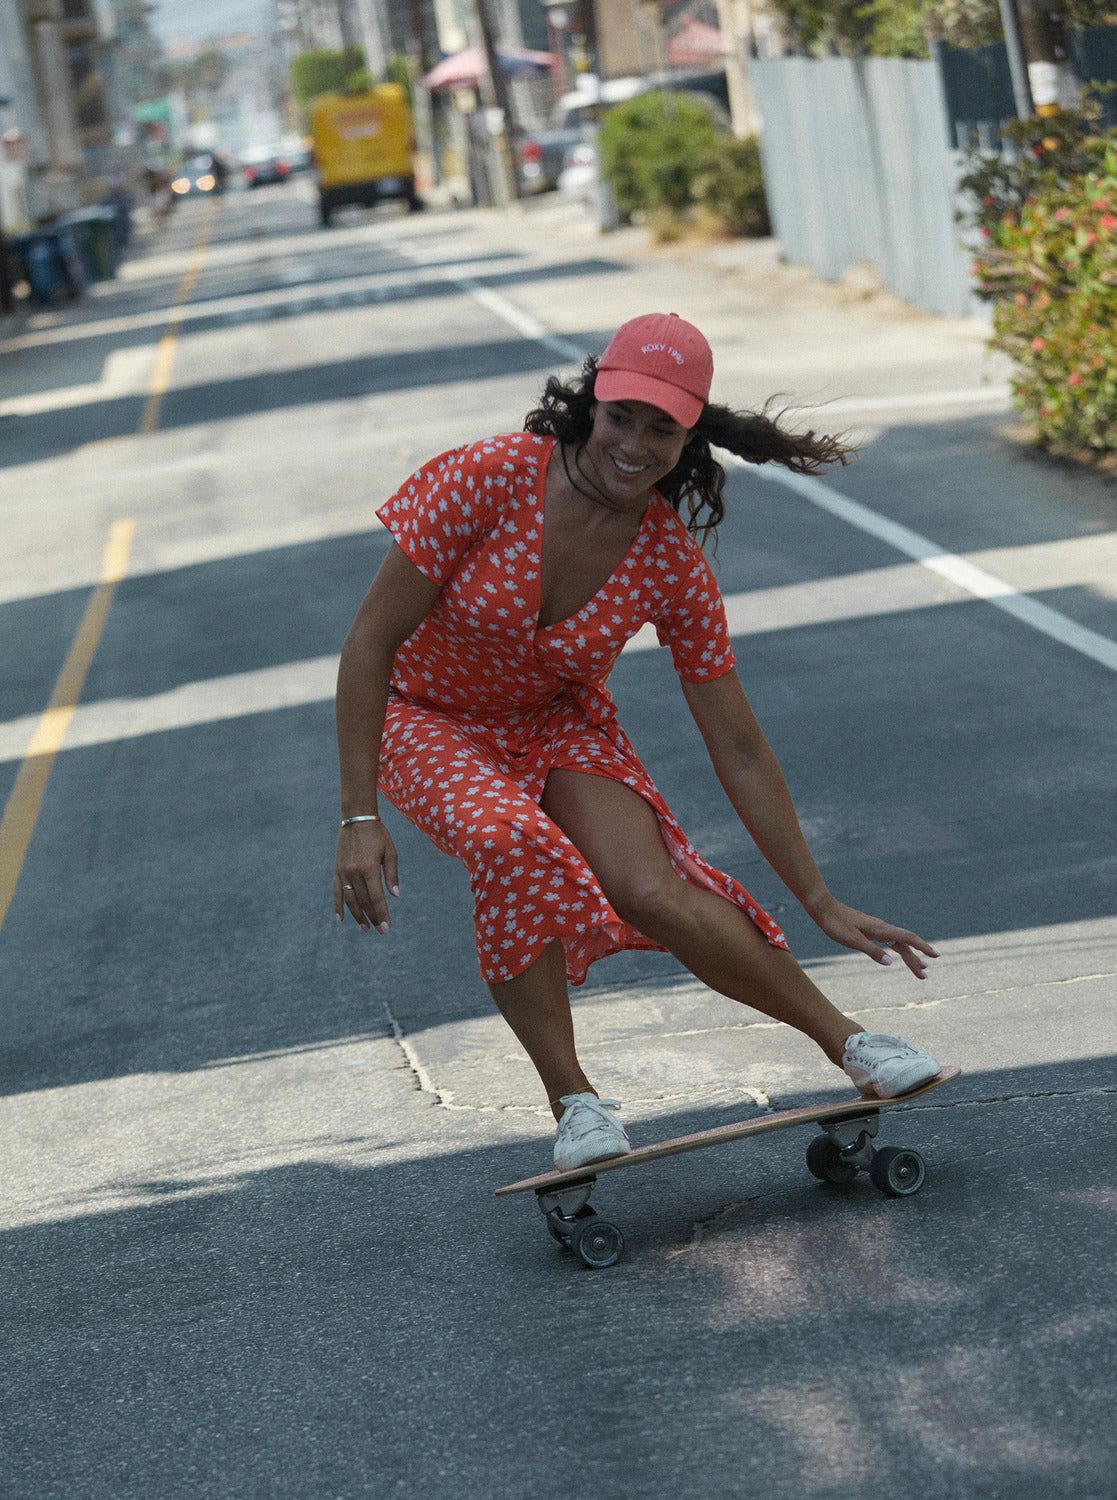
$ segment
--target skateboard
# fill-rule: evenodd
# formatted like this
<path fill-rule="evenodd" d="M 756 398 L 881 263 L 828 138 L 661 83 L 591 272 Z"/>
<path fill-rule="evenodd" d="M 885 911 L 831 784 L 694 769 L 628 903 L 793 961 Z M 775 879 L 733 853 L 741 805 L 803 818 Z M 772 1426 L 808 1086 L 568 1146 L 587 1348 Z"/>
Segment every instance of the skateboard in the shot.
<path fill-rule="evenodd" d="M 949 1065 L 926 1084 L 895 1099 L 881 1100 L 866 1097 L 782 1111 L 635 1148 L 628 1154 L 562 1172 L 554 1171 L 495 1189 L 498 1197 L 533 1191 L 552 1237 L 579 1257 L 587 1267 L 598 1269 L 616 1264 L 624 1249 L 624 1238 L 617 1224 L 598 1215 L 588 1201 L 599 1175 L 722 1143 L 798 1125 L 818 1124 L 821 1130 L 806 1147 L 807 1170 L 819 1180 L 847 1184 L 863 1171 L 885 1195 L 907 1198 L 922 1187 L 927 1172 L 922 1156 L 910 1147 L 874 1147 L 882 1111 L 909 1103 L 959 1077 L 961 1068 Z"/>

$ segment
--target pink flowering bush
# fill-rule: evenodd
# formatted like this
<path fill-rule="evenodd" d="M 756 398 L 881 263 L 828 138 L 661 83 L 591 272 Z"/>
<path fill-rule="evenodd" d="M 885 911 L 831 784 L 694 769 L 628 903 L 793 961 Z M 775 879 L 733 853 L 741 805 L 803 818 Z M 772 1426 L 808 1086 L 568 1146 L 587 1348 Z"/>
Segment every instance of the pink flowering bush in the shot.
<path fill-rule="evenodd" d="M 1117 131 L 1099 131 L 1097 107 L 1087 103 L 1079 109 L 1015 124 L 1019 154 L 1014 161 L 971 155 L 971 170 L 963 182 L 975 205 L 967 219 L 980 232 L 973 265 L 979 295 L 993 302 L 993 346 L 1009 354 L 1017 365 L 1012 381 L 1016 404 L 1033 429 L 1036 442 L 1060 452 L 1088 449 L 1098 453 L 1117 453 Z"/>

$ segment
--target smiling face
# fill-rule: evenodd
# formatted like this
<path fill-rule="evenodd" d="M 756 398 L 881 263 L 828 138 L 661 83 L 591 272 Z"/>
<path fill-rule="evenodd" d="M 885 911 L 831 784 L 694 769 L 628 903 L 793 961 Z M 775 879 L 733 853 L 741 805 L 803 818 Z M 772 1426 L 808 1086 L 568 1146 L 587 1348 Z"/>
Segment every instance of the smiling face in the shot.
<path fill-rule="evenodd" d="M 662 410 L 640 401 L 597 402 L 592 411 L 592 431 L 582 452 L 583 460 L 606 496 L 621 509 L 646 505 L 648 491 L 677 466 L 691 432 Z"/>

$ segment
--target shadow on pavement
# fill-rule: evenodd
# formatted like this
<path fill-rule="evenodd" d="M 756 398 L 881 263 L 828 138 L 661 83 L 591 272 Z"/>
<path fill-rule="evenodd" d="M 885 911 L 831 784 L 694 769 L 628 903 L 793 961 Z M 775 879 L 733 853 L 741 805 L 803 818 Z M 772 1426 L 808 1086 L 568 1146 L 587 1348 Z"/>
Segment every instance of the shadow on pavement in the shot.
<path fill-rule="evenodd" d="M 626 1258 L 612 1270 L 588 1272 L 549 1240 L 531 1198 L 496 1203 L 488 1190 L 521 1169 L 523 1142 L 477 1150 L 464 1123 L 432 1106 L 413 1118 L 418 1138 L 319 1143 L 352 1159 L 244 1169 L 236 1176 L 105 1183 L 135 1195 L 137 1206 L 107 1213 L 73 1202 L 62 1219 L 5 1232 L 5 1495 L 23 1500 L 181 1496 L 537 1495 L 558 1473 L 582 1476 L 595 1492 L 630 1500 L 694 1500 L 745 1494 L 849 1500 L 871 1488 L 933 1500 L 979 1497 L 1098 1497 L 1109 1493 L 1114 1452 L 1109 1407 L 1116 1314 L 1112 1270 L 1112 1100 L 1042 1098 L 1043 1069 L 963 1078 L 967 1093 L 905 1122 L 931 1162 L 927 1187 L 914 1199 L 888 1201 L 863 1182 L 839 1189 L 807 1178 L 796 1131 L 603 1179 L 597 1190 L 628 1235 Z"/>
<path fill-rule="evenodd" d="M 562 362 L 556 352 L 537 342 L 518 337 L 498 338 L 476 344 L 458 344 L 415 351 L 369 354 L 321 364 L 172 388 L 163 400 L 159 416 L 160 431 L 331 401 L 345 401 L 377 394 L 474 382 L 554 370 Z M 3 417 L 0 467 L 53 457 L 93 442 L 136 435 L 146 407 L 147 394 L 120 396 L 35 415 Z M 571 338 L 589 348 L 604 348 L 609 333 L 581 333 Z M 121 339 L 114 338 L 113 347 L 121 348 Z"/>
<path fill-rule="evenodd" d="M 61 752 L 4 930 L 0 1087 L 9 1094 L 149 1071 L 190 1071 L 215 1060 L 383 1030 L 386 997 L 408 1035 L 492 1009 L 472 949 L 471 904 L 465 874 L 396 815 L 391 826 L 401 853 L 404 893 L 386 941 L 334 923 L 329 891 L 337 813 L 332 704 L 327 700 L 258 713 L 248 699 L 230 718 Z M 787 772 L 808 835 L 835 891 L 931 935 L 948 956 L 951 939 L 1111 916 L 1115 861 L 1108 831 L 1110 742 L 1100 743 L 1090 695 L 1066 693 L 1059 714 L 1050 713 L 1050 651 L 977 602 L 752 635 L 736 642 L 747 690 Z M 141 698 L 179 686 L 335 652 L 388 541 L 376 531 L 129 579 L 120 586 L 83 701 Z M 740 879 L 783 925 L 803 962 L 837 952 L 799 910 L 730 817 L 663 652 L 623 656 L 612 679 L 623 721 L 662 791 L 701 850 Z M 5 703 L 5 717 L 34 711 L 33 678 L 44 702 L 82 600 L 77 591 L 53 601 L 21 601 L 0 610 L 27 671 Z M 664 984 L 680 972 L 666 955 L 622 955 L 594 968 L 588 988 Z M 735 543 L 722 549 L 724 588 L 764 587 L 768 564 Z M 878 724 L 866 724 L 863 684 L 889 680 L 888 709 Z M 804 534 L 803 571 L 819 547 L 835 570 L 847 560 L 823 535 Z M 942 683 L 934 713 L 927 713 L 928 683 Z M 905 677 L 892 671 L 897 655 L 915 665 Z"/>
<path fill-rule="evenodd" d="M 372 266 L 360 259 L 324 275 L 317 270 L 304 281 L 277 280 L 250 268 L 223 268 L 215 285 L 205 283 L 180 310 L 167 305 L 177 277 L 149 288 L 143 282 L 129 289 L 127 313 L 114 311 L 115 304 L 83 305 L 61 325 L 68 331 L 90 325 L 85 335 L 4 350 L 3 395 L 37 394 L 100 380 L 106 357 L 116 351 L 157 343 L 169 321 L 179 322 L 179 340 L 222 329 L 356 307 L 427 301 L 461 293 L 455 279 L 438 280 L 438 264 L 417 267 L 403 258 Z M 495 290 L 540 281 L 600 276 L 623 270 L 621 264 L 593 257 L 543 267 L 520 265 L 521 256 L 508 252 L 447 261 L 457 275 L 469 270 L 476 285 Z M 145 315 L 159 309 L 166 317 L 138 328 L 105 331 L 97 326 L 107 319 Z M 255 306 L 195 310 L 197 305 L 253 297 L 263 299 Z M 593 335 L 574 335 L 592 340 L 586 348 L 603 348 L 612 330 Z M 442 354 L 438 348 L 414 355 L 437 363 Z M 412 275 L 415 281 L 397 285 L 377 282 Z M 100 437 L 118 435 L 110 419 Z M 344 285 L 355 278 L 369 284 L 356 287 Z M 52 451 L 48 443 L 39 449 L 40 456 Z M 110 407 L 111 403 L 91 403 L 90 407 Z"/>

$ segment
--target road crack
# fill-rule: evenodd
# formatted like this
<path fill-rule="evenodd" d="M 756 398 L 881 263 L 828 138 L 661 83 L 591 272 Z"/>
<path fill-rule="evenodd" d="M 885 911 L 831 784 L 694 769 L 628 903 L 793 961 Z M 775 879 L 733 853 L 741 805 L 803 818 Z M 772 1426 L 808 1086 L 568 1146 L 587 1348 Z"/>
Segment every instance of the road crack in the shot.
<path fill-rule="evenodd" d="M 453 1091 L 440 1087 L 435 1083 L 387 1002 L 383 1001 L 383 1007 L 392 1037 L 402 1053 L 415 1081 L 416 1090 L 430 1096 L 438 1106 L 450 1110 L 472 1113 L 527 1114 L 536 1117 L 550 1116 L 550 1110 L 542 1106 L 496 1105 L 476 1105 L 455 1103 Z"/>

